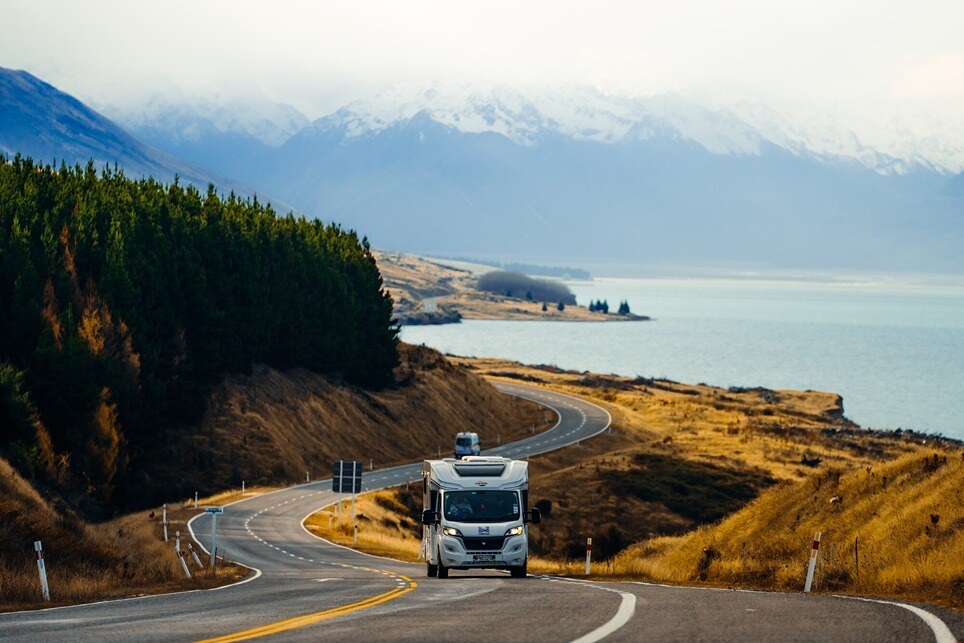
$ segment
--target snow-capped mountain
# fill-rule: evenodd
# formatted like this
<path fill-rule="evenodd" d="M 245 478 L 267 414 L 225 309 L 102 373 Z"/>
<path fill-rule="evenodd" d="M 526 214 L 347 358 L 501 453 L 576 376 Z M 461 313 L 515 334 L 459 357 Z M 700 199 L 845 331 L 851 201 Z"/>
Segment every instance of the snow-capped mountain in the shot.
<path fill-rule="evenodd" d="M 821 156 L 836 161 L 851 159 L 878 172 L 903 174 L 919 167 L 950 174 L 964 170 L 964 132 L 956 134 L 939 124 L 912 120 L 910 116 L 892 117 L 884 129 L 892 133 L 878 145 L 873 145 L 826 114 L 809 114 L 805 120 L 790 118 L 765 105 L 745 102 L 723 107 L 709 107 L 671 92 L 643 99 L 605 94 L 589 86 L 568 86 L 526 95 L 505 86 L 483 91 L 466 88 L 435 88 L 412 92 L 387 89 L 366 100 L 351 102 L 332 114 L 314 121 L 310 127 L 319 130 L 344 129 L 349 138 L 375 133 L 424 111 L 435 121 L 466 133 L 496 132 L 521 145 L 533 145 L 546 135 L 556 134 L 582 140 L 616 144 L 668 135 L 697 143 L 712 153 L 737 156 L 759 155 L 765 142 L 799 155 Z"/>
<path fill-rule="evenodd" d="M 145 130 L 164 131 L 172 141 L 197 141 L 213 132 L 247 136 L 269 146 L 277 146 L 308 125 L 308 118 L 292 106 L 271 101 L 260 95 L 243 98 L 206 98 L 188 97 L 181 94 L 154 94 L 141 101 L 121 108 L 109 105 L 99 107 L 105 114 L 129 130 L 137 132 Z"/>
<path fill-rule="evenodd" d="M 784 119 L 777 112 L 750 105 L 713 107 L 673 94 L 641 99 L 607 95 L 580 86 L 524 95 L 509 88 L 383 92 L 369 101 L 355 102 L 308 124 L 283 107 L 218 109 L 172 104 L 125 119 L 127 131 L 27 73 L 0 73 L 0 151 L 51 159 L 111 162 L 168 180 L 174 173 L 204 181 L 199 164 L 284 200 L 305 213 L 358 230 L 379 247 L 404 251 L 547 263 L 611 262 L 688 265 L 731 264 L 782 267 L 964 272 L 964 174 L 950 175 L 953 164 L 937 162 L 922 146 L 899 156 L 885 153 L 831 122 Z M 940 138 L 951 155 L 960 151 L 947 138 Z"/>

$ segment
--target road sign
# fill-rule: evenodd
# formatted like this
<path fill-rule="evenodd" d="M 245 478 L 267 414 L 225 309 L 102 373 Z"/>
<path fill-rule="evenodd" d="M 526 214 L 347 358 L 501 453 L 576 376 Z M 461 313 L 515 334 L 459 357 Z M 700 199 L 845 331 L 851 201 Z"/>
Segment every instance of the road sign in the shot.
<path fill-rule="evenodd" d="M 332 491 L 338 493 L 361 493 L 363 465 L 361 461 L 339 461 L 334 464 Z"/>
<path fill-rule="evenodd" d="M 205 507 L 203 511 L 210 514 L 224 514 L 224 507 Z"/>

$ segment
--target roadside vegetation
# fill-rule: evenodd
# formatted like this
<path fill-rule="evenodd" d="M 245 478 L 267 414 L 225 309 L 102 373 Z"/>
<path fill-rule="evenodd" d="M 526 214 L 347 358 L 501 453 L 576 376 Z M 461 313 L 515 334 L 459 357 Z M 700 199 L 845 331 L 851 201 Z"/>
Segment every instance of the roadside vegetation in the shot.
<path fill-rule="evenodd" d="M 189 539 L 185 521 L 194 514 L 192 500 L 169 504 L 169 542 L 164 543 L 160 507 L 149 509 L 98 524 L 90 524 L 61 503 L 53 504 L 46 500 L 6 462 L 0 458 L 0 607 L 0 611 L 46 607 L 137 595 L 211 587 L 241 579 L 250 572 L 244 568 L 220 560 L 213 573 L 206 567 L 200 571 L 189 558 L 193 579 L 187 579 L 174 552 L 174 533 L 180 529 L 184 549 Z M 42 540 L 52 601 L 43 602 L 33 546 L 35 540 Z M 213 499 L 201 499 L 201 504 L 209 504 Z"/>
<path fill-rule="evenodd" d="M 488 376 L 528 382 L 588 398 L 606 407 L 615 418 L 611 433 L 530 460 L 530 501 L 542 510 L 543 522 L 530 530 L 532 572 L 582 575 L 586 537 L 593 537 L 594 576 L 646 581 L 793 590 L 802 590 L 813 532 L 824 532 L 815 590 L 907 597 L 961 607 L 964 603 L 960 552 L 964 550 L 964 453 L 959 443 L 908 431 L 865 431 L 844 418 L 840 396 L 814 391 L 776 391 L 758 388 L 724 389 L 659 380 L 614 377 L 562 371 L 553 367 L 528 367 L 505 361 L 455 358 L 460 363 Z M 364 496 L 359 503 L 359 547 L 409 561 L 418 553 L 420 495 L 401 489 Z M 344 514 L 327 529 L 327 518 L 319 523 L 320 535 L 350 545 L 353 527 Z"/>
<path fill-rule="evenodd" d="M 960 449 L 926 450 L 873 466 L 828 469 L 797 483 L 780 485 L 721 522 L 677 537 L 657 538 L 634 545 L 618 555 L 612 563 L 610 574 L 663 582 L 686 583 L 702 582 L 730 586 L 800 590 L 806 571 L 809 545 L 816 531 L 822 532 L 815 585 L 816 590 L 894 596 L 931 601 L 959 608 L 964 606 L 964 453 Z"/>

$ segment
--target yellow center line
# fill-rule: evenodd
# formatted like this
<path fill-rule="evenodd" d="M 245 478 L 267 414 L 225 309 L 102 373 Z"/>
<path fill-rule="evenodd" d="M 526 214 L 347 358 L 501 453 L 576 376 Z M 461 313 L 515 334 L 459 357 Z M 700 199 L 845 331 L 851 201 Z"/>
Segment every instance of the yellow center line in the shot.
<path fill-rule="evenodd" d="M 361 601 L 295 617 L 266 625 L 214 638 L 202 640 L 198 643 L 223 643 L 253 639 L 307 626 L 338 616 L 369 608 L 392 600 L 412 591 L 417 587 L 417 583 L 406 576 L 397 575 L 408 582 L 408 587 L 398 588 L 370 597 Z"/>

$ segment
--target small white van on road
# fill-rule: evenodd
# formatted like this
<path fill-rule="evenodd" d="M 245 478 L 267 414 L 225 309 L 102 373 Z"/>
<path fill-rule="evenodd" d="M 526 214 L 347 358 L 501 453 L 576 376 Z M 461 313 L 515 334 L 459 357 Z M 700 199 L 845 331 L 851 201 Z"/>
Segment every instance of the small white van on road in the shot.
<path fill-rule="evenodd" d="M 461 432 L 456 434 L 454 454 L 456 460 L 465 456 L 477 456 L 481 454 L 480 443 L 478 434 L 473 432 Z"/>
<path fill-rule="evenodd" d="M 509 570 L 513 578 L 524 578 L 527 573 L 528 543 L 528 523 L 537 524 L 542 520 L 538 509 L 527 510 L 528 496 L 528 463 L 501 457 L 467 456 L 463 459 L 426 460 L 423 467 L 423 533 L 422 552 L 427 563 L 428 577 L 448 578 L 449 569 L 501 568 Z"/>

